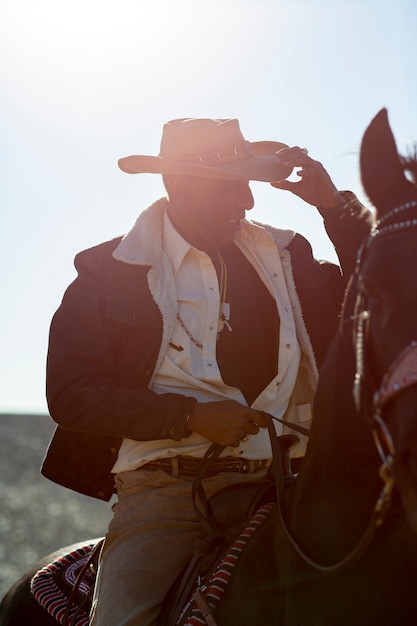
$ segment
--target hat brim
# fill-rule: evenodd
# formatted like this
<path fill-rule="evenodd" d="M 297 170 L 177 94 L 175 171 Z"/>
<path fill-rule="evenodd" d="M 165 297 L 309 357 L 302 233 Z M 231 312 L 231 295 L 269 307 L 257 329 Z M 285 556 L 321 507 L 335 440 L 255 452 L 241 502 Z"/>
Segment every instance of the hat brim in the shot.
<path fill-rule="evenodd" d="M 289 146 L 283 143 L 271 141 L 250 142 L 251 152 L 250 156 L 219 164 L 213 166 L 196 162 L 185 162 L 173 160 L 158 156 L 133 155 L 119 159 L 118 164 L 121 170 L 127 173 L 145 173 L 186 175 L 217 179 L 244 180 L 249 180 L 267 182 L 277 182 L 286 178 L 291 174 L 292 167 L 280 165 L 277 161 L 276 152 Z"/>

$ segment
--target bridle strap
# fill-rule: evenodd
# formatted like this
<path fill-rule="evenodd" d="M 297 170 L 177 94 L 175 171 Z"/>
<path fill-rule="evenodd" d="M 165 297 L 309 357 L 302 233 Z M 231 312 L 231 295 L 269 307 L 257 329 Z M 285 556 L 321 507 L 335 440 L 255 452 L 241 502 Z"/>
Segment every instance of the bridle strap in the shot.
<path fill-rule="evenodd" d="M 386 403 L 406 389 L 417 384 L 417 342 L 415 339 L 404 349 L 399 354 L 390 366 L 383 377 L 379 389 L 374 393 L 373 400 L 373 410 L 371 418 L 373 435 L 376 446 L 386 472 L 390 473 L 394 462 L 395 454 L 395 447 L 388 427 L 382 416 L 382 410 Z"/>
<path fill-rule="evenodd" d="M 379 390 L 375 392 L 373 402 L 375 410 L 380 411 L 387 402 L 407 388 L 417 384 L 417 340 L 414 340 L 404 349 L 400 353 L 388 369 L 382 380 Z"/>
<path fill-rule="evenodd" d="M 365 293 L 360 291 L 357 299 L 354 314 L 356 322 L 354 336 L 356 359 L 356 369 L 353 390 L 353 395 L 356 408 L 359 413 L 362 409 L 369 413 L 371 407 L 371 401 L 367 399 L 365 376 L 366 367 L 364 346 L 366 330 L 369 323 L 370 312 L 367 308 L 367 299 Z M 417 218 L 412 218 L 391 222 L 395 218 L 405 211 L 415 210 L 417 206 L 417 200 L 411 200 L 393 209 L 384 215 L 376 222 L 358 250 L 354 275 L 358 286 L 360 286 L 361 269 L 371 246 L 375 240 L 395 235 L 404 231 L 417 228 Z M 411 384 L 417 383 L 414 379 Z M 396 392 L 393 386 L 392 391 Z"/>

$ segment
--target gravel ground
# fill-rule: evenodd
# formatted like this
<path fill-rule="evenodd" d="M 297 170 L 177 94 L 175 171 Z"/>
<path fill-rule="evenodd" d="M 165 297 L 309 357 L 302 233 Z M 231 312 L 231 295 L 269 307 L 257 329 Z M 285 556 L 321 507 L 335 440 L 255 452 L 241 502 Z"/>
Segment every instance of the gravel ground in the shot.
<path fill-rule="evenodd" d="M 76 493 L 53 483 L 41 476 L 39 469 L 49 441 L 55 426 L 48 415 L 0 415 L 0 490 L 1 496 L 0 519 L 0 598 L 22 573 L 41 557 L 63 546 L 90 538 L 102 536 L 105 532 L 111 515 L 111 505 Z"/>

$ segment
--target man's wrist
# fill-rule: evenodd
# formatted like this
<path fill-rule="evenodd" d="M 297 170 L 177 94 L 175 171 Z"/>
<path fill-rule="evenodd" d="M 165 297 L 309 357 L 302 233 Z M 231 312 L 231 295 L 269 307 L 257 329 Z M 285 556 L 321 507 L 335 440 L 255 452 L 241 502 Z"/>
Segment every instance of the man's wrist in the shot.
<path fill-rule="evenodd" d="M 342 214 L 346 209 L 350 207 L 354 204 L 356 205 L 358 201 L 354 193 L 350 191 L 337 191 L 337 199 L 333 207 L 316 206 L 318 210 L 323 217 L 327 217 L 333 215 L 331 214 L 337 215 Z"/>
<path fill-rule="evenodd" d="M 345 204 L 345 199 L 343 195 L 343 192 L 337 190 L 334 194 L 332 201 L 325 205 L 316 206 L 320 212 L 322 210 L 328 211 L 339 210 L 343 208 Z"/>

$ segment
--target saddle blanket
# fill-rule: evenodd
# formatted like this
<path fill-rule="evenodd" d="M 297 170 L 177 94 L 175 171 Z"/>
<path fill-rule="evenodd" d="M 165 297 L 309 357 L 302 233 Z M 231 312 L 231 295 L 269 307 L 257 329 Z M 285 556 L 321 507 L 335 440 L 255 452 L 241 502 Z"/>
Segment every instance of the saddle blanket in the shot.
<path fill-rule="evenodd" d="M 88 626 L 92 594 L 94 588 L 95 574 L 91 569 L 86 567 L 93 550 L 97 546 L 97 542 L 89 543 L 61 556 L 37 572 L 31 580 L 31 593 L 40 605 L 61 624 L 66 620 L 72 626 Z M 78 582 L 77 591 L 73 591 Z"/>

